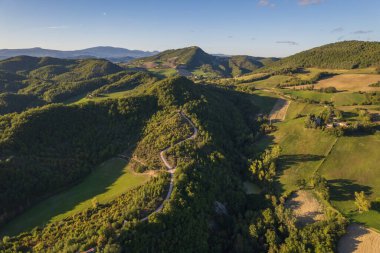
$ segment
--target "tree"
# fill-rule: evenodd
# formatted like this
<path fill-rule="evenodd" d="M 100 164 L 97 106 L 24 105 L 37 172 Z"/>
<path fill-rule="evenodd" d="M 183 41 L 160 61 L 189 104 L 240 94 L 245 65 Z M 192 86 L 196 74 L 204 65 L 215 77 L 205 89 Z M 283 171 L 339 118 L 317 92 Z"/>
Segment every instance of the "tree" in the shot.
<path fill-rule="evenodd" d="M 92 204 L 93 208 L 97 208 L 99 205 L 99 203 L 96 197 L 94 197 L 91 202 L 92 202 Z"/>
<path fill-rule="evenodd" d="M 360 191 L 362 192 L 355 192 L 355 205 L 357 206 L 359 213 L 365 212 L 369 210 L 371 206 L 370 202 L 366 197 L 364 193 L 364 191 Z"/>

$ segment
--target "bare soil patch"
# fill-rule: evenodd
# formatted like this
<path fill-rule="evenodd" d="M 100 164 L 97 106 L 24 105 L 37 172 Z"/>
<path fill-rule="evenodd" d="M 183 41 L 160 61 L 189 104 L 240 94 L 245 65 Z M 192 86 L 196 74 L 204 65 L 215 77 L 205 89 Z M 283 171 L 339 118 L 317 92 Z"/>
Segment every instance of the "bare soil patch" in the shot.
<path fill-rule="evenodd" d="M 314 222 L 323 220 L 325 218 L 322 205 L 314 196 L 310 191 L 300 190 L 294 194 L 290 200 L 286 202 L 286 207 L 292 210 L 293 213 L 296 218 L 296 224 L 301 227 Z"/>
<path fill-rule="evenodd" d="M 350 224 L 347 229 L 347 234 L 343 236 L 340 240 L 338 244 L 338 253 L 380 253 L 380 233 L 378 233 L 361 225 L 357 224 Z"/>
<path fill-rule="evenodd" d="M 271 111 L 269 115 L 269 119 L 270 119 L 272 123 L 279 121 L 283 121 L 285 118 L 288 108 L 290 104 L 290 101 L 283 99 L 278 99 L 276 103 Z"/>

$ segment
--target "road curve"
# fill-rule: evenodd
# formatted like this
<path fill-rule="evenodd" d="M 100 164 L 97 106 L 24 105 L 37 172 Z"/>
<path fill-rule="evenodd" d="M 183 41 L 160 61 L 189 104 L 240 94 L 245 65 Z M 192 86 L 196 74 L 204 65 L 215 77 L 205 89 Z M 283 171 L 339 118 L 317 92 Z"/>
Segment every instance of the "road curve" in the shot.
<path fill-rule="evenodd" d="M 176 166 L 170 164 L 167 159 L 166 157 L 166 153 L 170 148 L 181 144 L 188 140 L 196 138 L 198 134 L 198 130 L 196 126 L 194 124 L 189 117 L 188 117 L 181 111 L 179 111 L 179 114 L 192 126 L 193 130 L 193 134 L 185 139 L 178 142 L 171 146 L 167 147 L 161 151 L 160 150 L 159 156 L 161 160 L 170 174 L 171 178 L 170 177 L 170 182 L 169 189 L 165 198 L 159 207 L 151 213 L 149 214 L 145 217 L 139 220 L 141 221 L 145 221 L 153 214 L 159 212 L 163 209 L 164 204 L 170 197 L 172 193 L 174 184 L 174 175 L 176 167 Z M 95 248 L 91 248 L 88 250 L 80 252 L 82 253 L 88 253 L 95 252 Z M 121 154 L 118 157 L 125 160 L 129 160 L 126 156 Z M 128 222 L 127 220 L 124 220 L 124 224 Z"/>
<path fill-rule="evenodd" d="M 169 189 L 165 198 L 159 207 L 154 211 L 139 221 L 143 221 L 148 220 L 149 216 L 162 210 L 165 202 L 169 199 L 172 193 L 174 184 L 174 174 L 176 169 L 176 165 L 171 165 L 167 159 L 166 154 L 166 152 L 171 148 L 180 145 L 186 141 L 191 139 L 195 139 L 197 137 L 198 133 L 198 129 L 190 119 L 190 118 L 185 115 L 181 110 L 179 114 L 190 124 L 193 129 L 193 131 L 192 135 L 183 140 L 179 141 L 173 145 L 168 147 L 167 147 L 161 151 L 160 150 L 159 156 L 161 160 L 170 174 L 170 182 Z M 123 222 L 127 222 L 126 220 Z"/>

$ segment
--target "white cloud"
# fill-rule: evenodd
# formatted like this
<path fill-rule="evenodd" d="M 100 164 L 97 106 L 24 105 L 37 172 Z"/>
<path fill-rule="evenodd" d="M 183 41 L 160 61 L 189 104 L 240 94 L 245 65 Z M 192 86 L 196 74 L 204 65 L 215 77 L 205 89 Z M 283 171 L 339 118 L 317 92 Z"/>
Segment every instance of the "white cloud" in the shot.
<path fill-rule="evenodd" d="M 56 30 L 59 29 L 66 29 L 69 27 L 67 26 L 64 25 L 60 26 L 49 26 L 45 28 L 50 29 Z"/>
<path fill-rule="evenodd" d="M 342 27 L 338 27 L 334 29 L 330 32 L 335 33 L 340 33 L 344 31 L 344 28 Z"/>
<path fill-rule="evenodd" d="M 273 3 L 269 0 L 259 0 L 258 5 L 264 7 L 273 7 L 276 5 Z"/>
<path fill-rule="evenodd" d="M 360 30 L 353 32 L 353 34 L 368 34 L 374 32 L 371 30 Z"/>
<path fill-rule="evenodd" d="M 307 5 L 311 5 L 318 4 L 322 3 L 323 0 L 298 0 L 299 5 L 305 6 Z"/>
<path fill-rule="evenodd" d="M 277 44 L 286 44 L 294 46 L 299 44 L 298 43 L 294 41 L 276 41 Z"/>

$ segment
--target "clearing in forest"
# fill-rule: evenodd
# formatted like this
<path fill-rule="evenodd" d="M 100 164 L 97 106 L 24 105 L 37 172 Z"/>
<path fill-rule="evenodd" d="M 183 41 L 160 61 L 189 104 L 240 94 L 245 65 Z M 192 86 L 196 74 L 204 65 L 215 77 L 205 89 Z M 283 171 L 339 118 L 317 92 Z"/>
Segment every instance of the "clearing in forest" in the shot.
<path fill-rule="evenodd" d="M 308 224 L 323 220 L 325 218 L 324 214 L 323 207 L 317 199 L 313 196 L 312 192 L 304 190 L 300 190 L 293 194 L 293 195 L 286 204 L 286 207 L 291 209 L 293 213 L 296 218 L 296 222 L 298 226 L 302 227 Z"/>
<path fill-rule="evenodd" d="M 27 211 L 11 220 L 1 228 L 0 234 L 12 235 L 29 230 L 37 226 L 53 221 L 58 221 L 82 211 L 92 206 L 94 197 L 100 203 L 105 203 L 114 199 L 132 188 L 143 184 L 149 180 L 151 176 L 144 173 L 136 173 L 129 169 L 128 162 L 118 158 L 113 158 L 101 164 L 88 176 L 80 183 L 70 188 L 42 201 L 28 209 Z"/>

